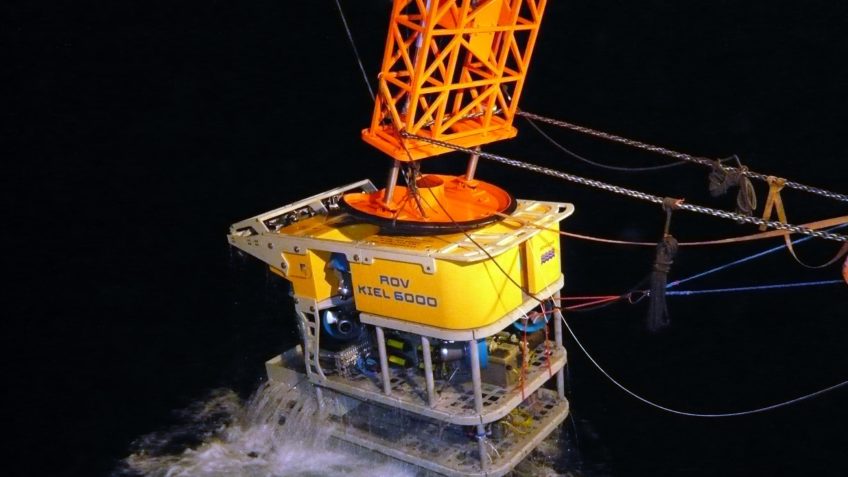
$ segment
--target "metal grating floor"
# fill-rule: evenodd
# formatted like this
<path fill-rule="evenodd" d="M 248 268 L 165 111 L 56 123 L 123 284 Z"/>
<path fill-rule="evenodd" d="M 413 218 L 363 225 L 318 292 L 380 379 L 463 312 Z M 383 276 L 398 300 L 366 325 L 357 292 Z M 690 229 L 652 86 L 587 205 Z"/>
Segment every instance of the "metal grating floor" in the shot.
<path fill-rule="evenodd" d="M 364 403 L 342 417 L 334 419 L 337 425 L 333 432 L 334 437 L 393 457 L 444 475 L 458 475 L 500 476 L 509 472 L 560 424 L 564 421 L 568 413 L 568 401 L 558 399 L 554 391 L 539 389 L 518 407 L 533 416 L 533 423 L 524 434 L 506 433 L 501 439 L 487 439 L 490 463 L 485 471 L 481 466 L 478 443 L 473 436 L 467 435 L 465 427 L 421 418 L 402 411 Z"/>

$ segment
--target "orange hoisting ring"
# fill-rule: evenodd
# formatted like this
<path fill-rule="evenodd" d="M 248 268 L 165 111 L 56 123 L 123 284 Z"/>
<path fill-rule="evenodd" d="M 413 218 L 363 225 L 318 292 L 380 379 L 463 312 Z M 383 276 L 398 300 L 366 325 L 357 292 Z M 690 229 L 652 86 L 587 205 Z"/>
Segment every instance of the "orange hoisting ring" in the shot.
<path fill-rule="evenodd" d="M 510 214 L 515 208 L 516 202 L 505 190 L 486 182 L 447 175 L 430 174 L 417 178 L 414 187 L 396 186 L 392 197 L 386 202 L 386 192 L 345 194 L 340 204 L 352 215 L 381 226 L 389 233 L 424 235 L 438 233 L 454 233 L 488 224 L 500 220 L 503 214 Z"/>

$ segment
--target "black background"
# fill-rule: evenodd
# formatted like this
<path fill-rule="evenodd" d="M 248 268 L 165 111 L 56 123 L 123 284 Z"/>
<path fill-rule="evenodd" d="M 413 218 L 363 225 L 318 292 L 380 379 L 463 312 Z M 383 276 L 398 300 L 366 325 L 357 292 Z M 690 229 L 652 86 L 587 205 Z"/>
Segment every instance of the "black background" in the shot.
<path fill-rule="evenodd" d="M 94 475 L 110 473 L 135 437 L 169 424 L 171 411 L 224 385 L 247 395 L 261 378 L 263 361 L 296 338 L 286 288 L 256 261 L 229 250 L 224 236 L 230 223 L 362 177 L 382 182 L 389 161 L 358 140 L 372 107 L 333 1 L 273 1 L 4 3 L 0 36 L 6 54 L 3 118 L 5 252 L 4 391 L 16 404 L 4 413 L 15 429 L 7 475 Z M 752 169 L 843 192 L 846 187 L 848 9 L 843 2 L 689 1 L 558 1 L 550 2 L 521 105 L 527 110 L 715 158 L 737 153 Z M 846 288 L 830 288 L 669 299 L 674 326 L 658 336 L 644 331 L 645 304 L 570 316 L 575 332 L 608 370 L 639 393 L 675 408 L 693 411 L 733 411 L 771 404 L 846 380 Z M 605 462 L 615 475 L 846 475 L 846 393 L 839 391 L 789 408 L 750 417 L 708 420 L 673 416 L 645 406 L 611 386 L 569 340 L 572 407 L 582 434 L 581 449 L 586 459 Z M 661 233 L 662 215 L 658 207 L 484 162 L 478 174 L 522 197 L 573 202 L 578 210 L 564 225 L 575 232 L 650 241 Z M 706 170 L 694 165 L 659 173 L 625 174 L 596 170 L 559 154 L 521 120 L 519 138 L 489 150 L 560 169 L 706 205 L 732 209 L 733 197 L 711 198 L 706 191 Z M 630 287 L 649 271 L 652 252 L 566 240 L 564 258 L 568 294 L 611 294 Z M 694 283 L 691 289 L 838 278 L 838 266 L 820 272 L 801 269 L 783 252 Z M 342 1 L 371 78 L 376 74 L 382 52 L 389 1 Z M 549 131 L 562 142 L 599 161 L 619 165 L 656 165 L 666 160 L 564 132 Z M 767 247 L 761 244 L 683 250 L 672 272 L 673 280 Z M 681 212 L 675 215 L 673 231 L 682 240 L 753 233 L 753 228 Z M 791 220 L 797 223 L 846 213 L 844 205 L 790 190 L 785 193 Z M 425 170 L 461 171 L 464 159 L 452 155 L 425 163 Z M 833 253 L 836 244 L 813 242 L 800 248 L 813 261 Z"/>

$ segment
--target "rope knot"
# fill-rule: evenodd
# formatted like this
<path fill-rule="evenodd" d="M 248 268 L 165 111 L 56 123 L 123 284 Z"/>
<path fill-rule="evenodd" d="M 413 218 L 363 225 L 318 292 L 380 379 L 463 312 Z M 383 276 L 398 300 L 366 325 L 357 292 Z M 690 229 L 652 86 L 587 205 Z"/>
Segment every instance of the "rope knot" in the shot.
<path fill-rule="evenodd" d="M 685 200 L 684 199 L 680 199 L 669 197 L 665 197 L 662 202 L 662 206 L 663 210 L 667 212 L 677 210 L 681 207 Z"/>
<path fill-rule="evenodd" d="M 673 262 L 673 260 L 678 250 L 678 241 L 672 236 L 667 234 L 657 246 L 656 251 L 656 257 L 652 268 L 656 271 L 667 275 Z"/>
<path fill-rule="evenodd" d="M 684 202 L 684 199 L 679 199 L 670 197 L 666 197 L 662 199 L 662 208 L 666 214 L 666 218 L 663 235 L 665 236 L 669 235 L 671 219 L 673 211 L 677 210 L 681 207 Z"/>
<path fill-rule="evenodd" d="M 735 169 L 725 168 L 722 163 L 723 160 L 715 160 L 712 164 L 712 170 L 708 176 L 709 182 L 709 191 L 713 197 L 724 195 L 731 187 L 738 187 L 737 200 L 737 212 L 750 217 L 757 206 L 757 200 L 756 193 L 748 176 L 748 167 L 744 166 L 736 155 L 734 155 L 724 160 L 734 159 L 737 163 L 739 168 Z"/>
<path fill-rule="evenodd" d="M 666 214 L 663 237 L 656 247 L 656 254 L 652 269 L 650 281 L 649 306 L 647 324 L 649 331 L 656 332 L 669 325 L 670 321 L 665 297 L 669 272 L 679 247 L 678 241 L 670 233 L 670 224 L 673 211 L 680 208 L 684 201 L 680 199 L 665 197 L 662 202 L 662 207 Z"/>
<path fill-rule="evenodd" d="M 774 176 L 768 176 L 767 179 L 767 183 L 771 186 L 776 188 L 781 189 L 786 185 L 786 179 Z"/>

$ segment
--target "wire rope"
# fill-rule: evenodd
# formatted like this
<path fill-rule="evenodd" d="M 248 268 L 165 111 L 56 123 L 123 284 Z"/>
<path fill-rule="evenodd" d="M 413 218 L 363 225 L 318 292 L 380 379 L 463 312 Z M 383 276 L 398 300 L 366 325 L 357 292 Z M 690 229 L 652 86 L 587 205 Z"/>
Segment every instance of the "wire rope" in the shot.
<path fill-rule="evenodd" d="M 372 100 L 375 100 L 375 94 L 365 69 L 364 65 L 350 29 L 345 15 L 340 3 L 340 0 L 335 0 L 336 5 L 349 40 L 350 44 L 359 66 L 364 81 Z"/>
<path fill-rule="evenodd" d="M 557 141 L 539 127 L 532 119 L 525 117 L 524 119 L 546 140 L 564 153 L 578 160 L 596 167 L 621 172 L 644 172 L 668 169 L 687 164 L 685 161 L 678 161 L 673 163 L 654 166 L 636 167 L 614 166 L 600 163 L 589 159 L 570 150 Z"/>
<path fill-rule="evenodd" d="M 592 179 L 587 178 L 514 159 L 461 146 L 455 144 L 401 131 L 401 137 L 411 139 L 446 148 L 471 154 L 476 154 L 480 157 L 514 167 L 523 169 L 625 196 L 661 205 L 665 201 L 662 197 Z M 769 228 L 803 234 L 840 242 L 848 242 L 848 236 L 810 229 L 806 227 L 775 221 L 767 220 L 734 212 L 726 211 L 679 201 L 676 208 L 743 223 L 765 226 Z"/>
<path fill-rule="evenodd" d="M 711 167 L 716 167 L 717 160 L 704 157 L 699 157 L 653 145 L 586 127 L 524 111 L 517 111 L 516 114 L 525 118 L 529 118 L 584 134 L 667 156 L 679 160 Z M 784 186 L 844 202 L 848 202 L 848 195 L 842 194 L 792 181 L 786 181 Z M 747 177 L 754 178 L 767 182 L 771 176 L 749 170 L 743 167 L 736 167 L 720 165 L 723 170 L 741 174 Z"/>
<path fill-rule="evenodd" d="M 784 407 L 816 397 L 843 387 L 848 385 L 848 381 L 844 381 L 829 387 L 795 398 L 762 407 L 742 411 L 715 413 L 700 413 L 677 410 L 657 403 L 642 396 L 632 391 L 610 375 L 594 358 L 580 341 L 575 334 L 563 315 L 561 315 L 562 322 L 575 342 L 584 354 L 590 361 L 606 378 L 620 389 L 632 397 L 652 407 L 672 414 L 689 417 L 702 418 L 715 418 L 738 417 L 760 413 L 773 410 Z"/>

